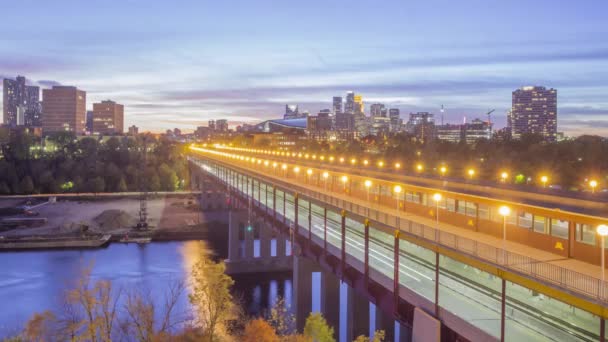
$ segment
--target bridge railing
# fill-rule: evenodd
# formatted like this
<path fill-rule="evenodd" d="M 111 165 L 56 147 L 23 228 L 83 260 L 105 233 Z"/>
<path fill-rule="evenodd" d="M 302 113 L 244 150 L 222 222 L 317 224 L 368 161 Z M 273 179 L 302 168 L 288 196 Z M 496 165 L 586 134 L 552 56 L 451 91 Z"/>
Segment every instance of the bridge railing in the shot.
<path fill-rule="evenodd" d="M 608 294 L 608 286 L 601 279 L 513 252 L 425 225 L 415 222 L 408 218 L 365 206 L 337 197 L 316 191 L 314 187 L 309 185 L 305 187 L 293 182 L 289 183 L 256 173 L 256 177 L 272 184 L 277 184 L 298 192 L 301 196 L 305 196 L 371 219 L 388 226 L 398 228 L 412 235 L 443 247 L 448 248 L 515 272 L 586 296 L 599 301 L 606 301 Z"/>

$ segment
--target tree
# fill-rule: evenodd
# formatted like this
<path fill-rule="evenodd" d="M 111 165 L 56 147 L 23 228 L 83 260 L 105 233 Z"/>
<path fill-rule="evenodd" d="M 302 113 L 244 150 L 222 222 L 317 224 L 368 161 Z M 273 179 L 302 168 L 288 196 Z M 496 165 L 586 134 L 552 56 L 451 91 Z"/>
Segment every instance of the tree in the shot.
<path fill-rule="evenodd" d="M 283 297 L 279 297 L 275 302 L 270 311 L 268 315 L 267 320 L 274 329 L 279 336 L 285 336 L 293 333 L 295 325 L 295 316 L 291 313 L 290 313 Z"/>
<path fill-rule="evenodd" d="M 105 188 L 105 182 L 103 178 L 101 177 L 95 177 L 89 180 L 89 190 L 94 193 L 104 192 Z"/>
<path fill-rule="evenodd" d="M 45 311 L 41 313 L 36 313 L 29 319 L 23 332 L 23 337 L 28 341 L 34 341 L 39 342 L 48 341 L 52 340 L 56 333 L 54 330 L 54 326 L 57 322 L 57 318 L 51 311 Z"/>
<path fill-rule="evenodd" d="M 334 329 L 328 325 L 324 317 L 319 313 L 311 313 L 308 317 L 305 324 L 304 329 L 303 335 L 310 338 L 316 342 L 335 342 L 334 333 Z"/>
<path fill-rule="evenodd" d="M 363 335 L 358 336 L 353 342 L 383 342 L 385 338 L 385 334 L 384 330 L 376 330 L 374 333 L 373 338 L 370 339 L 370 338 Z"/>
<path fill-rule="evenodd" d="M 116 189 L 117 192 L 127 192 L 128 190 L 124 177 L 121 177 Z"/>
<path fill-rule="evenodd" d="M 11 190 L 7 183 L 3 181 L 4 182 L 0 182 L 0 194 L 5 195 L 7 195 L 11 193 Z"/>
<path fill-rule="evenodd" d="M 161 185 L 159 176 L 158 176 L 155 172 L 149 180 L 148 187 L 148 189 L 151 191 L 157 191 L 161 190 Z"/>
<path fill-rule="evenodd" d="M 205 255 L 201 255 L 200 259 L 193 268 L 192 273 L 193 284 L 191 293 L 189 296 L 190 302 L 195 306 L 198 311 L 198 316 L 200 320 L 206 336 L 213 342 L 218 335 L 218 328 L 225 325 L 226 321 L 235 314 L 235 310 L 230 289 L 234 282 L 231 277 L 225 274 L 225 266 L 223 262 L 216 263 L 212 261 Z"/>
<path fill-rule="evenodd" d="M 264 320 L 260 318 L 249 321 L 245 327 L 244 332 L 242 339 L 243 342 L 279 342 L 279 338 L 274 330 L 271 325 Z"/>
<path fill-rule="evenodd" d="M 34 192 L 34 185 L 32 179 L 28 174 L 27 176 L 23 177 L 20 183 L 20 189 L 22 193 L 26 194 L 30 194 Z"/>

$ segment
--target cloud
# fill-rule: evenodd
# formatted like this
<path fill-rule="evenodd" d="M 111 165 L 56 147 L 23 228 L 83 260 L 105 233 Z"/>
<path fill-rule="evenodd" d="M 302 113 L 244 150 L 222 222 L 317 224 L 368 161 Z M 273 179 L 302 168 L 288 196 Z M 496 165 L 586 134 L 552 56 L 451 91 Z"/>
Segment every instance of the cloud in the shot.
<path fill-rule="evenodd" d="M 50 88 L 54 86 L 60 86 L 61 84 L 60 82 L 52 80 L 40 80 L 36 82 L 39 85 L 43 87 Z"/>

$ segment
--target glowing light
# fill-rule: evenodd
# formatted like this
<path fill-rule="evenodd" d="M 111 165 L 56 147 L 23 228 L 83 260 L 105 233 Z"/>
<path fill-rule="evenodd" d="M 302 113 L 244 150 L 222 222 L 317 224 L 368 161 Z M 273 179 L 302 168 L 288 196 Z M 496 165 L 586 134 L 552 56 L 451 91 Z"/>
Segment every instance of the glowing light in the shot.
<path fill-rule="evenodd" d="M 504 217 L 509 216 L 511 211 L 509 207 L 507 206 L 503 206 L 499 207 L 499 214 Z"/>
<path fill-rule="evenodd" d="M 395 163 L 395 167 L 396 169 L 400 169 L 401 168 L 401 164 L 399 163 Z"/>
<path fill-rule="evenodd" d="M 372 187 L 371 186 L 372 184 L 371 180 L 365 180 L 364 184 L 366 188 Z"/>
<path fill-rule="evenodd" d="M 434 201 L 438 202 L 441 201 L 442 197 L 443 196 L 439 193 L 435 193 L 433 196 Z"/>
<path fill-rule="evenodd" d="M 293 168 L 295 169 L 293 169 L 295 173 L 299 173 L 300 169 L 297 165 L 296 167 Z"/>
<path fill-rule="evenodd" d="M 329 177 L 329 173 L 325 171 L 324 173 L 323 171 L 322 177 L 326 179 Z"/>
<path fill-rule="evenodd" d="M 312 169 L 308 169 L 307 172 L 307 173 L 309 176 L 312 175 L 313 171 Z"/>
<path fill-rule="evenodd" d="M 599 235 L 602 236 L 607 236 L 608 234 L 608 225 L 601 224 L 603 225 L 599 225 L 596 230 Z"/>
<path fill-rule="evenodd" d="M 384 166 L 384 162 L 383 161 L 379 161 L 381 162 L 378 162 L 378 167 L 382 168 Z"/>
<path fill-rule="evenodd" d="M 423 170 L 423 165 L 421 164 L 417 164 L 416 167 L 417 171 L 420 172 Z"/>
<path fill-rule="evenodd" d="M 402 189 L 403 188 L 399 185 L 395 185 L 393 191 L 394 189 L 394 192 L 398 194 L 401 193 Z"/>
<path fill-rule="evenodd" d="M 368 160 L 364 160 L 363 163 L 366 167 L 369 163 Z"/>
<path fill-rule="evenodd" d="M 345 175 L 344 174 L 341 178 L 341 180 L 344 184 L 345 183 L 348 181 L 348 177 Z"/>

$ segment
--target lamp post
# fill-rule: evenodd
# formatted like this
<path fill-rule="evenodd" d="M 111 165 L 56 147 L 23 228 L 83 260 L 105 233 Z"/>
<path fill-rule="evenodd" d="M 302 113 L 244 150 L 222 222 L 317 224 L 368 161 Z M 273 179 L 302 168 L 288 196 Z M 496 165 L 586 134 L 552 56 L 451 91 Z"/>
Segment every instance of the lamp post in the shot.
<path fill-rule="evenodd" d="M 402 190 L 402 187 L 400 185 L 396 185 L 394 188 L 394 191 L 396 195 L 397 201 L 397 211 L 399 211 L 400 198 L 399 197 Z"/>
<path fill-rule="evenodd" d="M 370 189 L 372 184 L 371 180 L 365 180 L 364 185 L 367 191 L 367 200 L 369 203 L 370 197 Z"/>
<path fill-rule="evenodd" d="M 307 169 L 307 173 L 306 182 L 308 185 L 310 182 L 310 176 L 311 176 L 313 172 L 312 169 Z"/>
<path fill-rule="evenodd" d="M 343 181 L 343 190 L 345 194 L 346 192 L 346 184 L 348 180 L 348 177 L 345 175 L 344 174 L 341 178 L 342 183 Z"/>
<path fill-rule="evenodd" d="M 324 180 L 324 190 L 327 191 L 327 180 L 329 176 L 329 174 L 326 170 L 325 172 L 323 172 L 322 176 Z"/>
<path fill-rule="evenodd" d="M 596 186 L 597 188 L 598 182 L 596 180 L 590 180 L 589 182 L 589 186 L 590 186 L 592 190 L 592 195 L 595 191 Z"/>
<path fill-rule="evenodd" d="M 440 169 L 441 176 L 444 177 L 447 171 L 447 167 L 443 166 L 441 166 Z"/>
<path fill-rule="evenodd" d="M 506 222 L 507 216 L 509 216 L 511 211 L 509 207 L 507 206 L 501 206 L 499 209 L 499 214 L 504 217 L 503 218 L 503 239 L 502 243 L 503 255 L 503 261 L 506 265 Z"/>
<path fill-rule="evenodd" d="M 507 180 L 509 176 L 510 175 L 506 172 L 502 172 L 501 175 L 501 181 L 502 183 L 506 183 Z"/>
<path fill-rule="evenodd" d="M 474 175 L 475 175 L 475 170 L 473 169 L 469 169 L 468 172 L 468 174 L 471 180 L 472 180 Z"/>
<path fill-rule="evenodd" d="M 600 293 L 602 298 L 604 297 L 605 277 L 605 238 L 608 234 L 608 225 L 602 225 L 604 224 L 597 226 L 597 232 L 599 236 L 600 234 L 601 240 L 601 260 L 602 276 L 601 293 Z"/>
<path fill-rule="evenodd" d="M 436 229 L 439 230 L 439 202 L 441 201 L 442 197 L 443 196 L 439 193 L 435 193 L 433 196 L 433 198 L 436 203 L 436 212 L 435 210 L 436 216 Z"/>
<path fill-rule="evenodd" d="M 546 175 L 542 175 L 540 179 L 543 185 L 543 188 L 546 188 L 546 185 L 548 181 L 548 177 Z"/>

